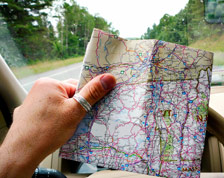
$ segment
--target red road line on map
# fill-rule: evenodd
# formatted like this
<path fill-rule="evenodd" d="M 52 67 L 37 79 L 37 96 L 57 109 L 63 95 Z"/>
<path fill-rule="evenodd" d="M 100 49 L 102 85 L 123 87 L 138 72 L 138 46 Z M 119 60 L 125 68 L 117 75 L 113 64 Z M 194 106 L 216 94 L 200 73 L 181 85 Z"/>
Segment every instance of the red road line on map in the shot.
<path fill-rule="evenodd" d="M 138 53 L 134 50 L 130 50 L 128 49 L 126 44 L 125 43 L 123 39 L 122 42 L 124 44 L 126 52 L 132 52 L 136 53 L 140 60 L 143 62 L 142 57 L 141 59 L 140 55 L 138 55 Z"/>
<path fill-rule="evenodd" d="M 100 67 L 99 61 L 99 57 L 98 53 L 99 43 L 101 35 L 101 31 L 99 31 L 98 33 L 97 42 L 97 46 L 96 44 L 97 48 L 96 46 L 96 52 L 97 62 Z"/>

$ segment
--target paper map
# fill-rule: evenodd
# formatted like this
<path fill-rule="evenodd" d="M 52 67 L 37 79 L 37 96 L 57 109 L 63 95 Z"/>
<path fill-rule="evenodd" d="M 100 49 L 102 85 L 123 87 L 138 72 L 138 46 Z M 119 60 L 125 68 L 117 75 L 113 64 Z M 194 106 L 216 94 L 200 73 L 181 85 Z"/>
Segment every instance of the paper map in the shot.
<path fill-rule="evenodd" d="M 92 36 L 87 48 L 77 92 L 89 81 L 96 76 L 103 73 L 111 73 L 117 78 L 117 85 L 110 93 L 94 106 L 92 111 L 85 116 L 74 135 L 61 149 L 60 156 L 64 158 L 94 164 L 105 167 L 151 175 L 167 177 L 200 177 L 200 164 L 204 146 L 208 109 L 213 54 L 205 51 L 158 40 L 126 40 L 116 36 L 94 28 Z"/>

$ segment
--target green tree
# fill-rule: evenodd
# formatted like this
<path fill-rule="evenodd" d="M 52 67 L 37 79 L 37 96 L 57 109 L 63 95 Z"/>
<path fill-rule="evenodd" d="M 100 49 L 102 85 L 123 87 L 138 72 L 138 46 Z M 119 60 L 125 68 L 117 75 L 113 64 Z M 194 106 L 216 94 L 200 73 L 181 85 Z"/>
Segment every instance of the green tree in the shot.
<path fill-rule="evenodd" d="M 204 16 L 204 6 L 203 1 L 199 0 L 190 0 L 187 4 L 184 9 L 174 16 L 169 16 L 171 15 L 166 14 L 161 18 L 159 24 L 157 25 L 154 24 L 152 28 L 148 28 L 146 32 L 143 36 L 142 38 L 149 39 L 154 39 L 154 38 L 167 41 L 181 44 L 186 45 L 188 45 L 200 39 L 205 38 L 214 34 L 221 33 L 223 32 L 223 24 L 210 24 L 205 21 Z"/>
<path fill-rule="evenodd" d="M 48 44 L 49 44 L 48 33 L 48 29 L 46 19 L 47 14 L 42 10 L 51 5 L 52 0 L 34 0 L 36 1 L 30 0 L 2 0 L 0 7 L 0 12 L 7 24 L 11 34 L 22 53 L 25 58 L 29 60 L 40 59 L 44 57 L 49 51 Z"/>
<path fill-rule="evenodd" d="M 84 54 L 87 45 L 92 33 L 93 28 L 99 28 L 106 31 L 110 31 L 110 32 L 118 35 L 119 31 L 112 28 L 110 23 L 109 23 L 103 18 L 97 15 L 94 16 L 89 13 L 87 9 L 78 5 L 75 1 L 65 2 L 60 5 L 50 6 L 53 4 L 53 0 L 3 0 L 0 6 L 1 13 L 8 26 L 14 40 L 21 51 L 21 54 L 30 62 L 37 60 L 59 58 L 66 58 Z M 58 21 L 56 29 L 54 28 L 55 24 L 51 24 L 49 21 L 52 17 L 45 12 L 49 12 L 49 7 L 53 9 L 54 16 Z M 45 11 L 47 7 L 48 11 Z"/>
<path fill-rule="evenodd" d="M 60 18 L 59 22 L 57 26 L 58 36 L 58 40 L 54 45 L 54 49 L 58 52 L 58 56 L 65 58 L 74 56 L 75 55 L 83 55 L 85 51 L 87 45 L 92 33 L 93 28 L 97 28 L 117 34 L 120 32 L 116 30 L 112 28 L 111 29 L 111 24 L 109 23 L 103 18 L 97 15 L 94 16 L 90 14 L 86 8 L 82 7 L 79 6 L 76 2 L 72 2 L 72 4 L 64 2 L 63 7 L 63 12 L 59 18 Z"/>

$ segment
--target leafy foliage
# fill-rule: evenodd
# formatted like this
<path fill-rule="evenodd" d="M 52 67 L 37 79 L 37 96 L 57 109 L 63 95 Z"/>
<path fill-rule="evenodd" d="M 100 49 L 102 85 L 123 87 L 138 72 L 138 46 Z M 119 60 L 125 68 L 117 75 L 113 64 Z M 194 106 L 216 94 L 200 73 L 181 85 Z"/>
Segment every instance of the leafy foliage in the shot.
<path fill-rule="evenodd" d="M 171 15 L 166 14 L 161 18 L 159 23 L 158 25 L 154 24 L 152 28 L 148 28 L 146 33 L 142 36 L 142 38 L 147 39 L 157 39 L 176 43 L 184 45 L 189 45 L 193 43 L 198 40 L 208 37 L 214 34 L 221 33 L 223 33 L 224 29 L 224 28 L 223 24 L 210 24 L 205 21 L 204 16 L 204 5 L 203 1 L 199 0 L 190 0 L 187 4 L 184 9 L 174 16 L 169 16 Z"/>
<path fill-rule="evenodd" d="M 50 45 L 47 37 L 48 29 L 44 21 L 45 17 L 46 17 L 46 13 L 40 11 L 45 8 L 50 6 L 53 0 L 34 0 L 36 1 L 30 0 L 3 0 L 0 9 L 1 14 L 4 18 L 7 23 L 8 28 L 13 38 L 20 50 L 23 56 L 27 59 L 32 59 L 32 60 L 43 57 L 43 54 L 47 54 Z"/>
<path fill-rule="evenodd" d="M 57 25 L 54 24 L 46 13 L 51 8 L 53 9 L 52 5 L 56 0 L 2 0 L 0 4 L 0 19 L 2 23 L 6 22 L 9 30 L 24 59 L 31 63 L 36 60 L 52 59 L 57 58 L 67 58 L 84 54 L 88 42 L 92 32 L 93 28 L 99 28 L 112 33 L 118 34 L 119 32 L 113 29 L 110 24 L 103 18 L 96 15 L 94 16 L 90 14 L 86 8 L 81 7 L 74 1 L 69 3 L 65 2 L 62 4 L 59 15 L 53 18 L 59 19 Z M 0 31 L 0 38 L 3 38 L 5 31 Z M 12 65 L 12 62 L 6 61 L 11 65 Z"/>

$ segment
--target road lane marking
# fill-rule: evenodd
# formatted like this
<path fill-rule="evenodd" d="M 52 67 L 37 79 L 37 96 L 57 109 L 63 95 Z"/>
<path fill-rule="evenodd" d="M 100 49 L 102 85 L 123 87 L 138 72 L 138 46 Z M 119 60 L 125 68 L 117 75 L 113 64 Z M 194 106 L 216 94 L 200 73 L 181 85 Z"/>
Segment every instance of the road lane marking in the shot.
<path fill-rule="evenodd" d="M 82 65 L 82 64 L 79 66 L 77 66 L 69 69 L 65 71 L 58 72 L 50 75 L 44 76 L 43 76 L 40 78 L 45 77 L 52 77 L 63 74 L 64 73 L 66 73 L 73 70 L 80 68 Z M 24 87 L 29 85 L 34 84 L 37 79 L 36 79 L 33 81 L 22 84 Z"/>

